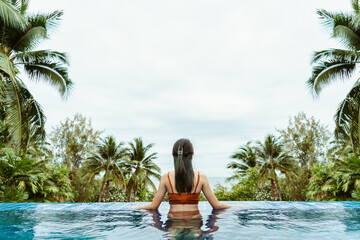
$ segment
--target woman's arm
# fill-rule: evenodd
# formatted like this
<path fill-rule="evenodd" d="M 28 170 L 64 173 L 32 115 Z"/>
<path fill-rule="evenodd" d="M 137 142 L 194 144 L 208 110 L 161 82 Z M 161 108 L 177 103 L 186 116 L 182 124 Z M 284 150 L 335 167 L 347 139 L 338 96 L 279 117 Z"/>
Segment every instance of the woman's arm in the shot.
<path fill-rule="evenodd" d="M 158 208 L 162 201 L 164 197 L 166 192 L 167 192 L 165 184 L 168 175 L 164 174 L 161 179 L 159 185 L 158 191 L 157 191 L 155 196 L 153 200 L 150 204 L 142 206 L 133 206 L 133 208 L 139 209 L 143 209 L 154 210 L 158 209 Z"/>
<path fill-rule="evenodd" d="M 232 205 L 222 203 L 218 201 L 211 188 L 208 180 L 206 176 L 207 175 L 202 174 L 201 177 L 203 180 L 202 190 L 205 196 L 211 205 L 214 209 L 223 209 L 232 207 Z"/>

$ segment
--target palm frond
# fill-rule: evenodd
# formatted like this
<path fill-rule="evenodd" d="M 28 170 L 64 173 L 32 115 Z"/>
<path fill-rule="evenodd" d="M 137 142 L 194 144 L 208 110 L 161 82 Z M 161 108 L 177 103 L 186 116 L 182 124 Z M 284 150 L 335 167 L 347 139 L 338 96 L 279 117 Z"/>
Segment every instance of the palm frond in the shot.
<path fill-rule="evenodd" d="M 0 52 L 0 70 L 4 72 L 7 75 L 2 77 L 7 77 L 8 79 L 12 81 L 16 81 L 15 77 L 18 72 L 18 71 L 11 60 L 10 60 L 8 56 Z M 3 81 L 6 79 L 2 79 Z"/>
<path fill-rule="evenodd" d="M 359 105 L 360 97 L 360 81 L 357 81 L 351 90 L 347 95 L 345 99 L 340 103 L 334 116 L 335 124 L 336 125 L 335 130 L 335 135 L 336 139 L 340 140 L 341 139 L 345 139 L 350 140 L 352 146 L 355 150 L 360 148 L 360 137 L 359 139 L 360 133 Z"/>
<path fill-rule="evenodd" d="M 327 11 L 323 9 L 318 9 L 317 11 L 317 15 L 318 13 L 320 19 L 325 26 L 330 28 L 332 32 L 337 26 L 348 26 L 350 25 L 352 20 L 352 16 L 351 14 L 339 13 L 335 13 Z"/>
<path fill-rule="evenodd" d="M 11 0 L 12 5 L 19 11 L 22 16 L 24 16 L 29 5 L 29 0 Z"/>
<path fill-rule="evenodd" d="M 28 21 L 30 26 L 40 26 L 44 27 L 47 31 L 52 29 L 53 28 L 58 26 L 59 22 L 60 22 L 64 12 L 61 10 L 56 10 L 56 11 L 49 13 L 40 13 L 35 15 L 29 16 L 27 18 Z"/>
<path fill-rule="evenodd" d="M 337 79 L 349 79 L 356 68 L 356 64 L 352 62 L 345 62 L 330 61 L 318 63 L 318 65 L 314 66 L 312 75 L 307 82 L 309 88 L 314 96 L 318 96 L 318 95 L 325 86 L 329 84 L 333 81 Z"/>
<path fill-rule="evenodd" d="M 335 38 L 339 39 L 339 40 L 343 45 L 349 49 L 357 51 L 360 50 L 360 37 L 350 28 L 346 26 L 339 25 L 334 28 L 333 35 L 331 35 Z"/>
<path fill-rule="evenodd" d="M 358 52 L 349 50 L 337 49 L 329 49 L 327 50 L 326 50 L 314 52 L 311 64 L 314 64 L 321 61 L 327 61 L 331 60 L 341 62 L 356 62 L 359 60 L 360 56 Z"/>
<path fill-rule="evenodd" d="M 360 14 L 356 14 L 353 18 L 351 22 L 351 25 L 352 27 L 356 32 L 359 31 L 360 27 Z"/>
<path fill-rule="evenodd" d="M 9 0 L 0 0 L 0 19 L 2 19 L 7 26 L 19 29 L 24 29 L 27 24 L 27 22 L 24 18 L 16 9 L 11 3 Z"/>
<path fill-rule="evenodd" d="M 21 98 L 20 94 L 21 88 L 17 83 L 16 81 L 10 81 L 10 84 L 7 84 L 5 88 L 6 90 L 6 118 L 9 123 L 9 132 L 12 138 L 12 141 L 14 145 L 15 149 L 19 150 L 23 136 L 22 126 L 23 124 L 22 113 L 21 102 Z"/>
<path fill-rule="evenodd" d="M 25 32 L 17 41 L 13 46 L 9 46 L 15 51 L 20 52 L 28 51 L 34 49 L 40 42 L 40 40 L 44 39 L 47 37 L 45 28 L 41 26 L 37 26 L 37 27 L 32 28 Z"/>
<path fill-rule="evenodd" d="M 231 161 L 228 165 L 227 163 L 227 168 L 230 169 L 239 170 L 237 171 L 242 171 L 246 172 L 246 170 L 250 168 L 249 166 L 242 163 L 232 161 L 232 163 Z"/>
<path fill-rule="evenodd" d="M 72 80 L 69 78 L 67 68 L 63 66 L 58 63 L 47 61 L 41 61 L 37 62 L 29 62 L 24 64 L 24 68 L 30 79 L 37 81 L 41 79 L 48 82 L 48 83 L 56 88 L 62 97 L 66 98 L 70 94 L 73 84 Z"/>
<path fill-rule="evenodd" d="M 35 100 L 33 96 L 26 87 L 21 85 L 20 94 L 21 101 L 22 123 L 22 129 L 23 134 L 21 144 L 22 149 L 25 151 L 28 149 L 30 142 L 35 143 L 39 141 L 42 142 L 45 140 L 45 124 L 46 118 L 42 109 L 41 105 Z"/>
<path fill-rule="evenodd" d="M 360 12 L 359 0 L 351 0 L 352 6 L 353 9 L 356 14 L 359 14 Z"/>

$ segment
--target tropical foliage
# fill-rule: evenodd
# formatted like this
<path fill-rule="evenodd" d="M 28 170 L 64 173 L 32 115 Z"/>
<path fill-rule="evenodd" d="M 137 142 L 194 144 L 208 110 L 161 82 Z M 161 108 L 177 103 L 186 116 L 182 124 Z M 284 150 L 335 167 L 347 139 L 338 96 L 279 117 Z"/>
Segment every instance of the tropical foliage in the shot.
<path fill-rule="evenodd" d="M 94 179 L 96 175 L 103 173 L 102 182 L 99 195 L 98 202 L 101 201 L 104 189 L 105 189 L 105 201 L 107 201 L 109 194 L 110 182 L 115 183 L 119 188 L 123 187 L 127 193 L 126 181 L 125 177 L 127 173 L 129 161 L 126 158 L 126 149 L 123 148 L 123 143 L 117 144 L 115 138 L 112 136 L 107 136 L 98 147 L 97 151 L 92 154 L 86 161 L 84 165 L 85 170 L 87 173 L 84 177 L 89 179 L 89 182 Z"/>
<path fill-rule="evenodd" d="M 359 65 L 360 53 L 360 6 L 358 0 L 352 0 L 352 13 L 334 12 L 330 12 L 322 9 L 317 12 L 324 25 L 328 27 L 331 33 L 331 37 L 337 40 L 345 47 L 341 49 L 330 49 L 318 51 L 314 53 L 312 62 L 313 66 L 312 74 L 307 83 L 314 96 L 318 96 L 322 89 L 336 80 L 344 81 L 350 79 L 354 76 Z M 344 140 L 353 147 L 354 151 L 359 153 L 360 149 L 360 129 L 359 120 L 360 82 L 358 78 L 344 99 L 339 105 L 334 118 L 336 126 L 335 133 L 335 137 L 339 140 Z"/>
<path fill-rule="evenodd" d="M 259 141 L 257 143 L 258 145 L 256 149 L 261 163 L 261 167 L 259 171 L 259 182 L 261 186 L 267 181 L 270 181 L 272 194 L 274 200 L 276 199 L 275 192 L 275 188 L 276 190 L 280 201 L 282 201 L 282 197 L 279 184 L 277 171 L 285 175 L 287 179 L 292 179 L 295 174 L 294 172 L 295 164 L 292 157 L 283 149 L 283 144 L 273 135 L 267 135 L 263 143 Z"/>
<path fill-rule="evenodd" d="M 219 200 L 228 201 L 258 201 L 273 200 L 271 193 L 269 182 L 267 182 L 262 186 L 260 188 L 259 181 L 259 172 L 260 166 L 254 166 L 256 167 L 249 168 L 246 172 L 243 178 L 238 179 L 235 184 L 233 184 L 231 188 L 226 187 L 219 184 L 215 184 L 214 192 Z"/>
<path fill-rule="evenodd" d="M 52 29 L 58 25 L 63 14 L 62 10 L 44 14 L 39 13 L 33 14 L 27 12 L 29 0 L 13 0 L 11 1 L 1 1 L 0 6 L 0 75 L 1 79 L 0 84 L 0 104 L 2 120 L 5 122 L 11 137 L 7 141 L 17 152 L 22 153 L 26 151 L 33 137 L 41 141 L 45 136 L 44 126 L 45 120 L 45 116 L 40 105 L 34 98 L 26 86 L 24 81 L 20 77 L 21 73 L 27 74 L 29 80 L 38 81 L 43 80 L 57 89 L 62 97 L 67 97 L 73 84 L 69 77 L 67 68 L 68 62 L 66 54 L 57 51 L 49 50 L 38 50 L 37 46 L 43 41 L 50 38 L 50 33 Z"/>
<path fill-rule="evenodd" d="M 154 162 L 155 159 L 157 159 L 157 153 L 152 153 L 148 154 L 149 150 L 155 145 L 152 143 L 144 146 L 143 142 L 141 138 L 134 138 L 133 142 L 129 142 L 129 147 L 127 151 L 127 155 L 129 160 L 130 169 L 131 174 L 128 183 L 128 189 L 130 192 L 129 197 L 129 201 L 134 201 L 139 187 L 142 188 L 149 186 L 156 192 L 156 187 L 152 179 L 160 180 L 161 176 L 160 173 L 160 169 Z"/>
<path fill-rule="evenodd" d="M 338 159 L 327 163 L 322 165 L 318 164 L 312 169 L 313 176 L 307 189 L 307 197 L 311 200 L 360 200 L 360 159 L 356 157 L 351 157 L 353 158 Z"/>
<path fill-rule="evenodd" d="M 351 144 L 346 144 L 346 140 L 329 142 L 329 133 L 326 127 L 321 124 L 312 117 L 308 118 L 304 113 L 300 113 L 293 118 L 290 118 L 288 127 L 282 130 L 278 130 L 281 134 L 278 138 L 273 135 L 266 135 L 264 142 L 256 141 L 256 145 L 247 145 L 240 147 L 241 156 L 249 156 L 245 152 L 255 152 L 256 160 L 259 164 L 252 167 L 247 166 L 247 170 L 243 171 L 246 158 L 242 157 L 241 164 L 237 165 L 233 165 L 234 176 L 239 176 L 238 171 L 242 172 L 241 177 L 233 178 L 231 189 L 217 185 L 214 191 L 219 198 L 225 200 L 296 200 L 300 201 L 307 200 L 359 200 L 360 194 L 360 161 L 359 154 L 353 149 Z M 251 151 L 247 149 L 252 147 Z M 233 158 L 234 154 L 229 157 Z"/>
<path fill-rule="evenodd" d="M 66 118 L 64 122 L 60 122 L 59 126 L 55 127 L 49 136 L 51 148 L 52 148 L 55 160 L 56 161 L 67 165 L 74 175 L 77 169 L 82 165 L 83 161 L 91 156 L 91 153 L 95 151 L 96 147 L 100 137 L 101 131 L 95 130 L 93 129 L 91 120 L 86 119 L 85 117 L 78 113 L 72 118 L 74 119 Z"/>
<path fill-rule="evenodd" d="M 99 136 L 100 132 L 93 129 L 91 122 L 79 114 L 76 114 L 73 119 L 68 119 L 53 130 L 50 135 L 55 141 L 50 144 L 46 144 L 22 155 L 17 154 L 12 148 L 2 148 L 0 152 L 0 201 L 12 202 L 33 201 L 65 202 L 70 201 L 80 202 L 99 201 L 150 201 L 156 190 L 154 180 L 160 180 L 160 169 L 155 162 L 157 153 L 150 151 L 154 144 L 145 145 L 141 138 L 136 138 L 127 144 L 119 142 L 112 136 L 108 136 L 102 139 Z M 61 144 L 57 144 L 59 139 L 54 137 L 55 135 L 66 136 L 66 141 L 61 141 Z M 63 158 L 66 154 L 70 158 Z M 94 147 L 89 147 L 94 143 Z M 85 147 L 86 152 L 82 152 Z M 75 159 L 76 161 L 70 160 L 66 159 Z"/>
<path fill-rule="evenodd" d="M 1 201 L 22 201 L 26 200 L 35 201 L 68 201 L 74 197 L 74 193 L 68 177 L 69 172 L 65 165 L 54 165 L 50 164 L 45 160 L 38 160 L 31 158 L 16 155 L 11 149 L 3 149 L 0 155 L 0 187 L 0 197 Z"/>
<path fill-rule="evenodd" d="M 254 167 L 259 164 L 256 158 L 256 154 L 255 150 L 251 147 L 251 142 L 248 142 L 245 146 L 241 146 L 234 154 L 229 157 L 235 161 L 231 161 L 227 166 L 228 169 L 234 169 L 233 174 L 232 176 L 227 178 L 227 181 L 238 179 L 246 175 L 247 170 Z"/>

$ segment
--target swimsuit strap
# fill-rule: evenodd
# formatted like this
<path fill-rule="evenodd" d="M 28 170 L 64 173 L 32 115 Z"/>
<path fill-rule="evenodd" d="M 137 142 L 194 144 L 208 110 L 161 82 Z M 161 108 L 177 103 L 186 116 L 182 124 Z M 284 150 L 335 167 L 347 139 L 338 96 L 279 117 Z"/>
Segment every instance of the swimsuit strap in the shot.
<path fill-rule="evenodd" d="M 169 174 L 169 173 L 168 171 L 168 175 L 167 173 L 168 177 L 168 179 L 172 192 L 173 194 L 174 192 L 170 179 Z"/>
<path fill-rule="evenodd" d="M 196 189 L 199 183 L 200 175 L 199 170 L 198 172 L 198 177 L 197 182 L 195 188 L 194 193 L 196 193 Z"/>

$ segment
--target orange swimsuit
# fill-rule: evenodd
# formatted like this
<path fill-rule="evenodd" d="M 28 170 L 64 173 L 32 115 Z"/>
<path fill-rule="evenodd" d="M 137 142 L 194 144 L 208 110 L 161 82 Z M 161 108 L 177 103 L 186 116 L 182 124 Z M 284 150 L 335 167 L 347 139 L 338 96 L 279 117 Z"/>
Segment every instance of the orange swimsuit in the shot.
<path fill-rule="evenodd" d="M 170 205 L 175 204 L 198 204 L 200 196 L 200 193 L 196 193 L 196 189 L 199 183 L 200 176 L 198 171 L 198 177 L 194 192 L 192 193 L 174 193 L 174 191 L 170 180 L 169 173 L 168 174 L 168 178 L 172 192 L 173 193 L 168 193 L 168 196 Z"/>

